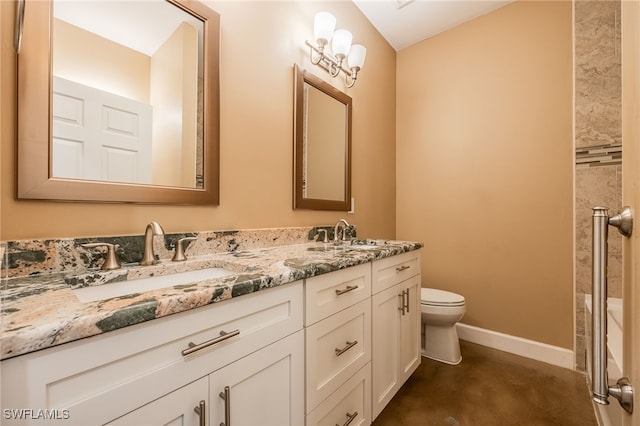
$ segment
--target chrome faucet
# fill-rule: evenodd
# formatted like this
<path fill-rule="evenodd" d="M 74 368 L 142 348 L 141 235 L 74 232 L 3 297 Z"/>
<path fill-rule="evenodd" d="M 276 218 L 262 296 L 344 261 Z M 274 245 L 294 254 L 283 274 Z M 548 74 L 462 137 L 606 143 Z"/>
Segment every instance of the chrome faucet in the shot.
<path fill-rule="evenodd" d="M 340 226 L 342 225 L 342 241 L 347 241 L 346 234 L 346 227 L 350 226 L 348 222 L 344 219 L 340 219 L 336 224 L 334 228 L 334 236 L 333 241 L 335 242 L 339 241 L 338 234 Z"/>
<path fill-rule="evenodd" d="M 144 253 L 139 265 L 144 266 L 154 265 L 157 261 L 156 262 L 153 246 L 153 235 L 164 235 L 164 231 L 160 224 L 152 220 L 147 226 L 145 232 Z"/>

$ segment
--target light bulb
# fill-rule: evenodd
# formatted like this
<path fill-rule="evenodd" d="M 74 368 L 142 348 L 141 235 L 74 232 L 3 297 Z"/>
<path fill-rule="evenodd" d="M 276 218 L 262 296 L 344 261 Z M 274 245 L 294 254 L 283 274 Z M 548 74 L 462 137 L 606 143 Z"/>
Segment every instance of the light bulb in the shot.
<path fill-rule="evenodd" d="M 327 12 L 320 12 L 315 15 L 314 22 L 314 36 L 316 41 L 318 45 L 323 46 L 327 44 L 331 39 L 336 25 L 336 18 L 331 14 Z"/>
<path fill-rule="evenodd" d="M 355 44 L 357 45 L 352 45 L 348 57 L 348 68 L 356 68 L 361 69 L 364 65 L 366 54 L 366 49 L 363 45 Z"/>
<path fill-rule="evenodd" d="M 352 34 L 347 30 L 341 29 L 335 31 L 333 35 L 332 44 L 332 51 L 336 58 L 340 60 L 344 59 L 348 55 L 351 45 L 352 38 Z"/>

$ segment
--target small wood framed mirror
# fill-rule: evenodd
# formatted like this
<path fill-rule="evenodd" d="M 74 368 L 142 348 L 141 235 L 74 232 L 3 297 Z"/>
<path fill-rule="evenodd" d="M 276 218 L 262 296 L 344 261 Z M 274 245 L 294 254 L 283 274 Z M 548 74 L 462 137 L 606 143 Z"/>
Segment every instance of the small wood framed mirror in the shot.
<path fill-rule="evenodd" d="M 293 208 L 298 209 L 349 211 L 351 207 L 351 136 L 352 98 L 319 78 L 295 65 L 294 70 L 295 75 L 294 96 L 295 101 L 294 116 L 294 185 Z"/>

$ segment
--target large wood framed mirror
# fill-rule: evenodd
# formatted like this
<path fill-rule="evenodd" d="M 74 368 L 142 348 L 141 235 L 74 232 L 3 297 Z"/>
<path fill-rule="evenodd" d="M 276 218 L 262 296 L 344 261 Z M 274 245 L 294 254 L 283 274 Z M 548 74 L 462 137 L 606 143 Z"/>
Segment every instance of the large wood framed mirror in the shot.
<path fill-rule="evenodd" d="M 76 1 L 68 0 L 26 0 L 21 49 L 18 56 L 17 198 L 73 201 L 219 205 L 219 15 L 204 4 L 194 0 L 151 0 L 140 2 L 124 2 L 115 0 Z"/>
<path fill-rule="evenodd" d="M 295 75 L 294 96 L 295 100 L 294 117 L 294 209 L 303 209 L 349 211 L 351 207 L 351 129 L 352 101 L 349 96 L 319 78 L 295 65 L 294 70 Z"/>

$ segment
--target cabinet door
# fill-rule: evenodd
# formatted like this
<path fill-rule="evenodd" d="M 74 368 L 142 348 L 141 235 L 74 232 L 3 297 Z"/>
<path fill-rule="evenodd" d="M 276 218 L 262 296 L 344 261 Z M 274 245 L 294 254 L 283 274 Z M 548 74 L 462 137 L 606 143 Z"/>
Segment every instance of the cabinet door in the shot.
<path fill-rule="evenodd" d="M 304 424 L 304 335 L 302 330 L 243 358 L 215 372 L 210 375 L 210 425 L 231 424 L 235 426 L 251 425 L 272 426 L 299 425 Z"/>
<path fill-rule="evenodd" d="M 402 385 L 417 368 L 421 361 L 421 338 L 420 334 L 421 328 L 421 320 L 420 303 L 419 299 L 420 295 L 420 276 L 415 276 L 401 283 L 401 291 L 407 292 L 405 296 L 405 303 L 407 307 L 402 311 L 398 311 L 400 314 L 400 337 L 399 368 L 400 382 Z"/>
<path fill-rule="evenodd" d="M 399 309 L 401 305 L 402 291 L 400 284 L 373 295 L 372 300 L 372 376 L 373 418 L 374 420 L 395 394 L 400 385 L 399 368 L 400 320 L 401 316 Z"/>
<path fill-rule="evenodd" d="M 200 401 L 205 401 L 205 407 L 209 398 L 209 386 L 208 377 L 205 377 L 174 391 L 131 412 L 109 423 L 108 426 L 143 426 L 147 425 L 180 426 L 198 426 L 200 422 L 199 414 L 193 409 L 199 406 Z"/>

